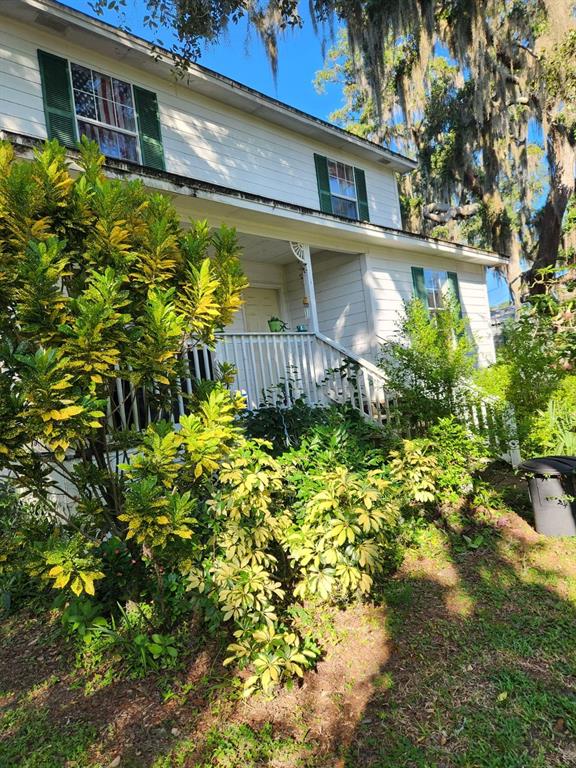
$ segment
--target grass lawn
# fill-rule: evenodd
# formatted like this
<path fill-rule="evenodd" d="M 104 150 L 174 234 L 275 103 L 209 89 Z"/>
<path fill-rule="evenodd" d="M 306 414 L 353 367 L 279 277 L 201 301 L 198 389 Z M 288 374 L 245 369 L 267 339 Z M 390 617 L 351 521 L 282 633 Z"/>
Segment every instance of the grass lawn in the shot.
<path fill-rule="evenodd" d="M 279 691 L 273 700 L 241 700 L 239 679 L 222 667 L 223 645 L 216 642 L 191 654 L 177 672 L 134 681 L 116 680 L 96 663 L 90 672 L 76 668 L 73 651 L 63 646 L 48 618 L 19 613 L 0 623 L 0 768 L 176 768 L 251 768 L 267 766 L 283 768 L 576 768 L 576 540 L 541 538 L 512 508 L 487 515 L 484 526 L 466 539 L 431 526 L 423 531 L 397 576 L 387 583 L 381 604 L 307 615 L 310 622 L 322 625 L 328 649 L 316 672 L 307 674 L 303 684 Z M 525 491 L 506 490 L 514 507 Z"/>

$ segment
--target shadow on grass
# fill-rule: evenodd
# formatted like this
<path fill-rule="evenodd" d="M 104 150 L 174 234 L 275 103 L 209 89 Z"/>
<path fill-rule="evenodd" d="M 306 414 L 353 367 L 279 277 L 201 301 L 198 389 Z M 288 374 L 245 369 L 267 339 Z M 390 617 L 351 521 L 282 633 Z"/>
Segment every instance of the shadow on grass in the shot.
<path fill-rule="evenodd" d="M 446 537 L 443 550 L 410 565 L 409 572 L 389 587 L 387 595 L 392 643 L 390 661 L 380 669 L 382 688 L 376 690 L 346 751 L 342 765 L 349 768 L 544 768 L 576 766 L 576 613 L 574 602 L 576 544 L 572 541 L 544 541 L 516 516 L 506 516 L 483 526 L 492 546 L 472 552 L 463 551 L 461 537 Z"/>
<path fill-rule="evenodd" d="M 122 768 L 148 768 L 161 762 L 179 742 L 182 729 L 206 733 L 201 721 L 210 719 L 214 702 L 218 700 L 220 691 L 230 689 L 229 675 L 220 665 L 224 643 L 210 643 L 183 661 L 183 671 L 151 674 L 140 680 L 117 679 L 93 691 L 85 687 L 92 682 L 90 676 L 73 668 L 73 656 L 56 652 L 57 645 L 42 640 L 42 630 L 36 626 L 35 631 L 13 633 L 0 651 L 0 766 L 8 768 L 86 768 L 90 766 L 108 766 L 120 757 Z"/>

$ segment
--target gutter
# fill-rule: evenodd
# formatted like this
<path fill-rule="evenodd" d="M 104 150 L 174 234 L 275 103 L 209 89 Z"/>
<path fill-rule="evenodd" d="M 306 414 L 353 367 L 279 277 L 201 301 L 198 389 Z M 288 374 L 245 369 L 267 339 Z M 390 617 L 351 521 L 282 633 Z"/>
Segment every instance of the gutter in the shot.
<path fill-rule="evenodd" d="M 196 198 L 231 204 L 241 202 L 272 209 L 273 212 L 284 211 L 309 219 L 313 217 L 316 221 L 310 223 L 323 223 L 341 228 L 359 235 L 372 236 L 382 235 L 396 238 L 395 245 L 407 250 L 419 243 L 442 249 L 465 258 L 468 253 L 474 261 L 474 255 L 488 265 L 506 264 L 509 260 L 507 256 L 465 244 L 461 244 L 407 231 L 402 229 L 360 221 L 342 216 L 324 213 L 318 210 L 205 181 L 124 161 L 106 158 L 103 168 L 111 175 L 117 178 L 130 178 L 136 177 L 144 181 L 149 180 L 151 186 L 165 185 L 165 191 Z M 33 150 L 44 146 L 44 140 L 8 131 L 0 131 L 0 138 L 11 142 L 18 154 L 31 158 Z M 80 157 L 77 151 L 68 149 L 67 154 L 73 162 Z M 167 189 L 166 184 L 173 188 Z"/>

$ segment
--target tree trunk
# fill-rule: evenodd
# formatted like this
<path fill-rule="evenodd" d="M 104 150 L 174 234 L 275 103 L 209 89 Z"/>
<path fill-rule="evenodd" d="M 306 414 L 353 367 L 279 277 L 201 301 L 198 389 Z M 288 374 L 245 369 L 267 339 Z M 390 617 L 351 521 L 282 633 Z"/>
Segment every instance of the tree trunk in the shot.
<path fill-rule="evenodd" d="M 562 231 L 564 214 L 571 196 L 574 192 L 574 167 L 575 155 L 573 146 L 565 126 L 555 123 L 550 128 L 548 135 L 548 155 L 550 166 L 550 187 L 545 205 L 540 214 L 537 226 L 539 237 L 535 261 L 527 276 L 531 294 L 543 293 L 544 288 L 537 274 L 538 269 L 556 265 L 562 242 Z"/>
<path fill-rule="evenodd" d="M 520 240 L 517 236 L 512 236 L 509 258 L 509 262 L 507 266 L 506 273 L 507 281 L 512 295 L 512 299 L 515 307 L 519 308 L 521 304 L 522 289 L 522 284 L 521 277 L 523 272 L 521 263 L 522 251 Z"/>

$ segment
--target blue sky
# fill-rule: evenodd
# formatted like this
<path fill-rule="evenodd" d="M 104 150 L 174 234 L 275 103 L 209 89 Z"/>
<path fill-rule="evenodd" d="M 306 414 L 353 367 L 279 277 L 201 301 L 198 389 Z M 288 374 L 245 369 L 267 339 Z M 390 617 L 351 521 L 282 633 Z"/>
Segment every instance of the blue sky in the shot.
<path fill-rule="evenodd" d="M 338 86 L 329 87 L 323 96 L 316 93 L 312 83 L 316 72 L 323 67 L 322 38 L 315 34 L 307 14 L 307 3 L 303 3 L 304 25 L 302 29 L 287 30 L 280 40 L 278 77 L 275 83 L 265 54 L 264 47 L 256 33 L 248 31 L 246 23 L 231 24 L 227 33 L 216 45 L 205 46 L 199 63 L 273 97 L 322 119 L 326 119 L 333 110 L 340 106 L 341 96 Z M 144 7 L 142 0 L 127 0 L 126 20 L 133 33 L 148 39 L 154 38 L 142 22 Z M 64 0 L 65 4 L 91 15 L 90 0 Z M 114 12 L 106 12 L 100 19 L 116 25 L 120 17 Z M 162 33 L 158 35 L 167 48 L 173 41 L 173 35 Z"/>
<path fill-rule="evenodd" d="M 323 94 L 316 93 L 313 83 L 316 72 L 323 67 L 322 37 L 315 34 L 307 12 L 307 3 L 301 3 L 304 25 L 302 29 L 287 30 L 280 40 L 278 76 L 275 82 L 262 44 L 256 33 L 248 31 L 245 21 L 230 25 L 227 33 L 215 45 L 205 46 L 199 63 L 273 97 L 322 119 L 327 119 L 330 113 L 341 105 L 342 98 L 339 86 L 328 86 Z M 126 22 L 133 33 L 152 40 L 151 32 L 143 25 L 144 3 L 140 0 L 127 0 Z M 491 274 L 488 280 L 489 299 L 492 306 L 510 298 L 506 282 Z M 89 0 L 62 0 L 69 6 L 92 15 Z M 117 26 L 120 17 L 114 12 L 107 12 L 100 18 Z M 169 48 L 174 37 L 169 33 L 159 35 L 164 45 Z M 326 46 L 331 43 L 326 34 Z"/>

